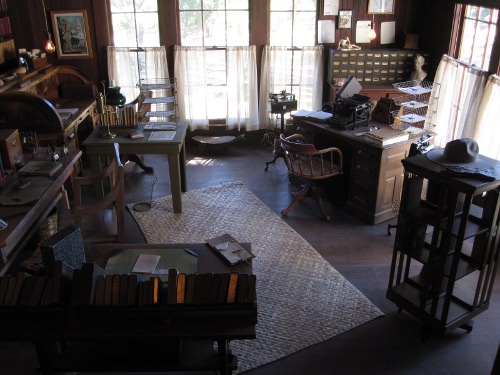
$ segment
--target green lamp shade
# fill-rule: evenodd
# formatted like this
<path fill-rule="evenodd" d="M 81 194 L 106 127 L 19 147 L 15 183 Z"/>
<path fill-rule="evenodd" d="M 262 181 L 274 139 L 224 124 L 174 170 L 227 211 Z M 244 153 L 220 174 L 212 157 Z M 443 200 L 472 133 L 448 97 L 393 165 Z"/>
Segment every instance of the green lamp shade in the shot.
<path fill-rule="evenodd" d="M 115 86 L 113 87 L 109 87 L 108 92 L 106 96 L 106 101 L 107 105 L 114 106 L 119 106 L 125 104 L 126 100 L 125 96 L 121 93 L 120 92 L 120 88 L 119 86 Z"/>

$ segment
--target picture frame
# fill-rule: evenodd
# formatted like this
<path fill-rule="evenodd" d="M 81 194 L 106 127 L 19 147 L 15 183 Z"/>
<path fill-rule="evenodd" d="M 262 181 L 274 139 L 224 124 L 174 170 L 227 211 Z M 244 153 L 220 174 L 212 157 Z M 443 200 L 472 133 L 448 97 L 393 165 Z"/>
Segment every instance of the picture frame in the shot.
<path fill-rule="evenodd" d="M 338 28 L 341 29 L 350 29 L 352 28 L 353 10 L 339 10 L 338 17 Z"/>
<path fill-rule="evenodd" d="M 87 12 L 86 10 L 70 10 L 66 11 L 51 11 L 52 24 L 58 59 L 73 59 L 92 58 L 93 56 L 90 35 Z"/>
<path fill-rule="evenodd" d="M 367 13 L 370 14 L 393 14 L 394 12 L 394 6 L 395 0 L 368 0 L 368 9 Z"/>

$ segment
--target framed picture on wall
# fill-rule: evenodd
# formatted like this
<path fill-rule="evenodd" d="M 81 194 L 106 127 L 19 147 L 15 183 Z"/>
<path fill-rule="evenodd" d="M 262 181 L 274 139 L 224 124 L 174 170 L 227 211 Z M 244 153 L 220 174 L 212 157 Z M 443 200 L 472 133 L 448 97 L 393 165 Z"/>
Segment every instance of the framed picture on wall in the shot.
<path fill-rule="evenodd" d="M 367 13 L 370 14 L 393 14 L 394 12 L 394 4 L 395 0 L 369 0 L 368 3 L 368 9 Z"/>
<path fill-rule="evenodd" d="M 341 29 L 348 29 L 352 28 L 352 24 L 353 10 L 340 10 L 338 16 L 338 28 Z"/>
<path fill-rule="evenodd" d="M 87 10 L 72 10 L 70 11 L 52 11 L 51 16 L 58 59 L 66 59 L 93 58 L 88 22 Z"/>

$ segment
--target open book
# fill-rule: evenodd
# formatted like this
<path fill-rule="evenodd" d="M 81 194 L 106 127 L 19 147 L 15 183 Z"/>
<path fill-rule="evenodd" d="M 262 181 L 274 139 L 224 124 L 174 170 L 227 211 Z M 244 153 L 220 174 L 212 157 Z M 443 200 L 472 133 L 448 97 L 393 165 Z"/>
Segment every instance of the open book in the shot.
<path fill-rule="evenodd" d="M 250 259 L 256 257 L 251 252 L 247 250 L 229 234 L 224 234 L 224 235 L 206 240 L 207 244 L 217 253 L 221 256 L 231 265 L 233 265 L 244 262 Z"/>

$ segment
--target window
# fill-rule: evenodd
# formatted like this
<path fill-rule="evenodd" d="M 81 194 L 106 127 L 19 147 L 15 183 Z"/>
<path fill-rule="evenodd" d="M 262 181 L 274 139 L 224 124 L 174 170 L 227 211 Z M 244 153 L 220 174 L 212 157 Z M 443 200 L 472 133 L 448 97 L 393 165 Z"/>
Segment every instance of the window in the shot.
<path fill-rule="evenodd" d="M 111 0 L 110 3 L 113 29 L 114 33 L 114 47 L 130 47 L 135 48 L 160 46 L 159 35 L 157 0 Z"/>
<path fill-rule="evenodd" d="M 277 127 L 280 122 L 276 117 L 273 125 L 269 111 L 269 94 L 285 91 L 296 96 L 298 109 L 319 110 L 322 106 L 323 84 L 323 46 L 316 46 L 317 0 L 271 0 L 270 5 L 270 46 L 265 46 L 262 57 L 259 106 L 259 120 L 261 128 Z M 291 114 L 287 113 L 287 117 Z"/>
<path fill-rule="evenodd" d="M 457 59 L 476 66 L 488 71 L 490 67 L 490 63 L 491 55 L 495 38 L 499 12 L 498 9 L 484 7 L 472 5 L 462 5 L 461 7 L 463 14 L 461 28 L 461 36 L 458 45 Z"/>
<path fill-rule="evenodd" d="M 227 113 L 227 51 L 227 46 L 249 46 L 249 0 L 179 0 L 179 10 L 181 43 L 183 47 L 190 46 L 205 47 L 204 60 L 206 75 L 206 93 L 208 116 L 208 120 L 217 120 L 226 119 Z"/>
<path fill-rule="evenodd" d="M 117 51 L 121 54 L 119 58 L 108 58 L 108 62 L 115 65 L 107 68 L 110 79 L 109 86 L 118 85 L 122 88 L 121 92 L 126 96 L 127 101 L 131 101 L 137 96 L 139 91 L 136 85 L 140 79 L 149 78 L 154 75 L 158 78 L 163 78 L 163 75 L 168 75 L 168 71 L 158 76 L 159 67 L 152 67 L 150 60 L 146 55 L 150 52 L 151 47 L 155 47 L 154 52 L 160 45 L 158 8 L 156 0 L 110 0 L 110 7 L 113 31 L 114 46 L 120 49 L 108 49 L 108 53 Z M 166 63 L 160 68 L 163 72 L 166 68 Z"/>

